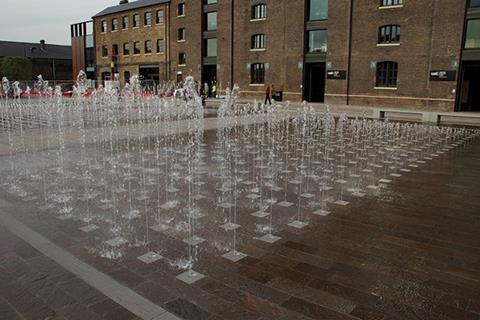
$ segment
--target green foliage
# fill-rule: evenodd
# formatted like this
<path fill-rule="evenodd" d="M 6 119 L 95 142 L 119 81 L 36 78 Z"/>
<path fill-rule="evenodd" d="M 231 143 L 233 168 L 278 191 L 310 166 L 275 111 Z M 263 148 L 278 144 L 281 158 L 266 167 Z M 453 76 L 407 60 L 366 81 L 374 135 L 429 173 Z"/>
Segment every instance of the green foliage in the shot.
<path fill-rule="evenodd" d="M 18 57 L 3 57 L 0 62 L 0 73 L 2 77 L 4 76 L 8 78 L 8 79 L 12 81 L 21 80 L 30 80 L 32 77 L 32 62 L 28 58 Z"/>
<path fill-rule="evenodd" d="M 0 81 L 3 76 L 2 65 L 3 57 L 0 57 Z"/>

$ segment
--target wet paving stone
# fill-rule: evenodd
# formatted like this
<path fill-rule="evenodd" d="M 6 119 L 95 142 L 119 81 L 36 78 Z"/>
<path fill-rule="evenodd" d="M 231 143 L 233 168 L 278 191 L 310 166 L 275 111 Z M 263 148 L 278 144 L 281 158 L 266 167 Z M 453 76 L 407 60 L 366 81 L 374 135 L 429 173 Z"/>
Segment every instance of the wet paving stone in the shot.
<path fill-rule="evenodd" d="M 21 320 L 24 318 L 19 314 L 18 314 L 14 307 L 7 302 L 4 298 L 0 297 L 0 314 L 2 317 L 2 319 L 15 320 Z"/>
<path fill-rule="evenodd" d="M 201 288 L 203 290 L 213 295 L 218 296 L 227 301 L 233 303 L 238 303 L 248 294 L 244 292 L 225 285 L 222 283 L 209 278 L 206 278 L 198 284 Z"/>
<path fill-rule="evenodd" d="M 114 271 L 108 274 L 111 276 L 115 279 L 121 283 L 122 283 L 129 287 L 136 287 L 141 283 L 145 281 L 144 277 L 142 277 L 131 271 L 125 268 L 121 268 L 119 269 Z"/>
<path fill-rule="evenodd" d="M 306 301 L 295 297 L 293 297 L 288 300 L 281 305 L 288 309 L 305 315 L 313 319 L 325 319 L 351 320 L 355 319 L 354 317 L 337 312 L 315 304 Z"/>
<path fill-rule="evenodd" d="M 63 309 L 60 313 L 66 320 L 82 320 L 86 319 L 97 320 L 102 320 L 103 318 L 102 316 L 90 310 L 86 306 L 79 304 L 75 304 L 67 307 Z"/>
<path fill-rule="evenodd" d="M 210 318 L 210 313 L 206 311 L 194 304 L 184 299 L 179 298 L 174 300 L 167 303 L 166 306 L 168 310 L 184 319 L 189 320 L 206 320 Z"/>
<path fill-rule="evenodd" d="M 256 227 L 264 229 L 268 222 L 249 215 L 257 210 L 247 200 L 238 207 L 237 249 L 249 255 L 235 264 L 220 257 L 231 248 L 232 234 L 219 227 L 227 222 L 229 208 L 206 204 L 207 220 L 199 222 L 198 235 L 207 240 L 196 249 L 195 270 L 205 275 L 203 279 L 189 286 L 174 278 L 184 271 L 188 247 L 183 240 L 188 238 L 188 226 L 181 219 L 180 208 L 167 210 L 164 217 L 176 222 L 178 230 L 146 229 L 144 218 L 133 223 L 138 226 L 118 257 L 113 257 L 103 240 L 115 238 L 110 223 L 99 223 L 99 231 L 87 234 L 79 230 L 85 223 L 77 219 L 61 220 L 47 214 L 41 216 L 30 202 L 13 197 L 0 201 L 1 211 L 14 209 L 16 218 L 108 276 L 183 319 L 234 320 L 351 319 L 374 320 L 480 320 L 480 242 L 478 234 L 480 227 L 480 144 L 476 142 L 463 149 L 442 156 L 391 181 L 387 186 L 378 189 L 379 197 L 368 194 L 361 198 L 349 199 L 349 206 L 330 206 L 331 213 L 324 217 L 312 215 L 304 206 L 309 225 L 301 230 L 285 227 L 274 231 L 282 239 L 272 244 L 258 241 Z M 91 320 L 137 320 L 136 316 L 51 260 L 20 239 L 0 228 L 0 317 L 6 314 L 6 319 Z M 284 226 L 295 217 L 295 209 L 274 205 L 273 224 Z M 146 206 L 153 209 L 148 224 L 157 223 L 157 201 L 153 186 L 148 192 L 151 199 L 133 200 L 139 210 Z M 149 251 L 156 251 L 162 258 L 149 265 L 136 258 Z M 201 191 L 207 194 L 225 186 L 202 186 Z M 186 184 L 179 179 L 176 192 L 184 196 Z M 120 196 L 119 207 L 123 211 L 128 205 L 125 196 Z M 296 206 L 295 194 L 289 191 L 286 198 Z M 101 211 L 100 216 L 112 219 L 112 211 Z M 206 142 L 212 142 L 214 131 L 205 134 Z M 150 230 L 149 244 L 144 242 L 145 230 Z M 258 192 L 246 189 L 242 190 L 242 196 Z M 138 192 L 140 178 L 131 182 Z M 283 192 L 278 190 L 274 197 L 283 200 Z M 132 170 L 137 176 L 143 172 L 139 167 Z M 180 152 L 177 159 L 180 165 L 184 156 Z M 85 203 L 77 203 L 78 210 L 84 209 Z M 97 198 L 93 209 L 100 210 Z M 227 203 L 232 199 L 222 199 L 221 203 Z M 147 171 L 148 176 L 156 174 L 152 171 Z M 119 188 L 118 194 L 126 193 Z"/>
<path fill-rule="evenodd" d="M 96 303 L 89 306 L 89 310 L 90 310 L 99 315 L 106 320 L 130 320 L 136 318 L 134 314 L 124 308 L 115 302 L 108 298 Z"/>

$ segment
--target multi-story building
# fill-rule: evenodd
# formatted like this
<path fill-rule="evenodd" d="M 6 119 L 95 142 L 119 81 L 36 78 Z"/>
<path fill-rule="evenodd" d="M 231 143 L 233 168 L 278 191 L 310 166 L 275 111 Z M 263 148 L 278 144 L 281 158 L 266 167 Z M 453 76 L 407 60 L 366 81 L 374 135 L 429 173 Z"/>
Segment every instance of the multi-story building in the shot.
<path fill-rule="evenodd" d="M 180 79 L 185 75 L 191 75 L 212 87 L 215 82 L 220 92 L 234 83 L 239 84 L 243 97 L 263 99 L 266 84 L 273 84 L 275 91 L 283 93 L 283 100 L 321 102 L 338 104 L 420 108 L 426 110 L 480 110 L 480 0 L 248 0 L 183 0 L 157 1 L 142 0 L 107 9 L 94 17 L 98 63 L 108 72 L 106 62 L 114 62 L 103 56 L 113 44 L 121 45 L 118 35 L 127 33 L 132 41 L 141 36 L 130 36 L 134 32 L 114 33 L 108 30 L 113 18 L 121 19 L 122 6 L 140 5 L 144 9 L 147 3 L 163 6 L 166 14 L 163 38 L 168 52 L 163 56 L 150 56 L 155 62 L 165 66 L 163 79 Z M 155 30 L 141 27 L 142 41 L 162 37 Z M 120 68 L 124 61 L 117 61 Z M 131 68 L 130 72 L 142 72 Z"/>
<path fill-rule="evenodd" d="M 304 15 L 304 0 L 269 0 L 265 1 L 205 0 L 193 1 L 171 0 L 171 11 L 172 66 L 176 74 L 190 74 L 208 84 L 210 88 L 214 82 L 220 91 L 236 83 L 240 86 L 242 95 L 252 98 L 263 98 L 266 83 L 273 83 L 276 90 L 282 91 L 284 99 L 302 100 L 303 38 L 305 20 Z M 318 53 L 313 56 L 321 56 L 325 53 Z"/>
<path fill-rule="evenodd" d="M 342 0 L 329 3 L 328 36 L 329 49 L 327 53 L 327 72 L 338 70 L 343 74 L 336 79 L 331 79 L 327 74 L 326 102 L 357 105 L 374 105 L 419 108 L 427 110 L 454 110 L 457 84 L 456 75 L 460 60 L 465 8 L 465 1 L 453 0 L 389 0 L 361 1 Z"/>
<path fill-rule="evenodd" d="M 464 14 L 463 37 L 461 56 L 459 70 L 460 70 L 458 80 L 456 100 L 456 111 L 480 111 L 480 0 L 467 0 L 465 12 L 457 13 L 456 16 Z"/>
<path fill-rule="evenodd" d="M 71 26 L 72 52 L 72 57 L 73 76 L 76 77 L 80 71 L 86 72 L 88 79 L 95 80 L 95 72 L 96 68 L 94 39 L 93 28 L 93 21 L 87 21 L 79 23 L 73 24 Z"/>
<path fill-rule="evenodd" d="M 139 74 L 144 80 L 157 81 L 169 79 L 170 70 L 169 61 L 169 22 L 168 17 L 170 0 L 142 0 L 129 3 L 128 1 L 122 0 L 120 4 L 106 9 L 93 16 L 96 63 L 96 72 L 98 81 L 113 79 L 117 76 L 121 82 L 128 81 L 131 75 Z"/>

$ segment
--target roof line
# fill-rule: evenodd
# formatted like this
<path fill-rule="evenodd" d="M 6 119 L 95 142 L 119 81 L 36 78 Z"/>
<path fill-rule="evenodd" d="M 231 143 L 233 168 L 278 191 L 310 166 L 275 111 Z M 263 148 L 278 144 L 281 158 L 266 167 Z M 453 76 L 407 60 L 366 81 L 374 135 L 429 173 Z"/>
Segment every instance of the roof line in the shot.
<path fill-rule="evenodd" d="M 108 7 L 93 16 L 92 19 L 93 19 L 109 15 L 138 9 L 153 6 L 160 4 L 169 3 L 171 0 L 139 0 L 131 2 Z"/>

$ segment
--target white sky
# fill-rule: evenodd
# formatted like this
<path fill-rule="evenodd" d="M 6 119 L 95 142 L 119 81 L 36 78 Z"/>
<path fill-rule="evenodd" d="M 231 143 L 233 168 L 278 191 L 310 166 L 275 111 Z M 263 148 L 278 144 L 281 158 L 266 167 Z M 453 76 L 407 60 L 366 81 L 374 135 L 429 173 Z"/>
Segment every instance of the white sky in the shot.
<path fill-rule="evenodd" d="M 0 0 L 0 40 L 32 42 L 38 42 L 43 38 L 47 43 L 56 44 L 71 44 L 70 39 L 70 24 L 89 20 L 94 15 L 109 6 L 118 4 L 120 0 Z"/>

